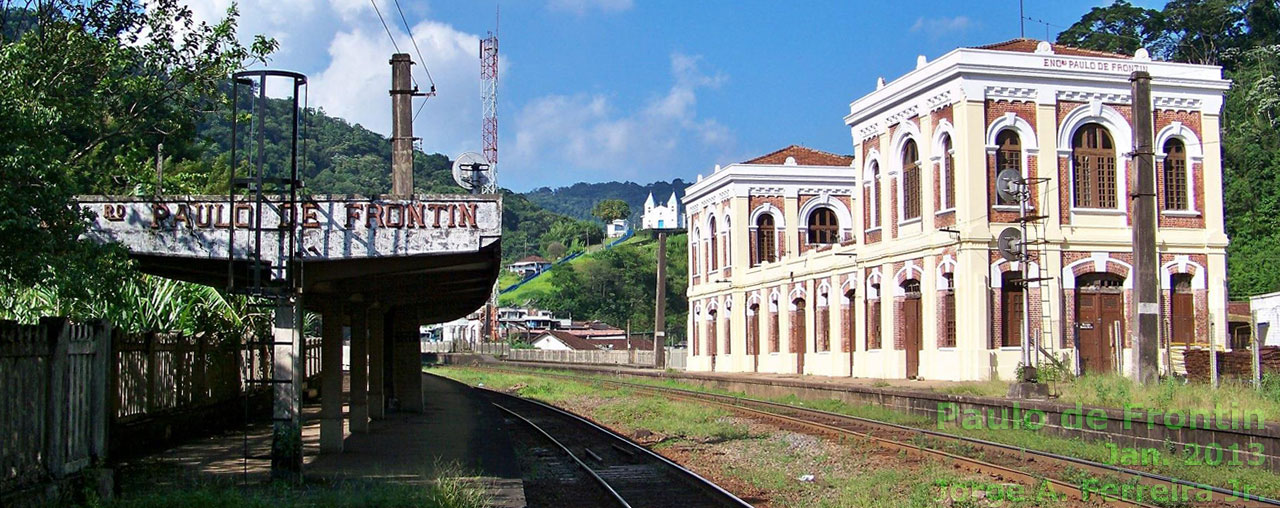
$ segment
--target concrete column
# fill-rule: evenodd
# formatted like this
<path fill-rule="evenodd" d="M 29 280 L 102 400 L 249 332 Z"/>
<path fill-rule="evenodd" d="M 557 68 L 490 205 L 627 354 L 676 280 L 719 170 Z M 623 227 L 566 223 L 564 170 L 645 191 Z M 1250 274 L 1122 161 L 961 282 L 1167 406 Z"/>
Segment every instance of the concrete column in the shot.
<path fill-rule="evenodd" d="M 367 308 L 363 302 L 357 302 L 350 306 L 350 324 L 351 336 L 350 359 L 350 428 L 352 433 L 364 433 L 369 431 L 369 408 L 367 398 L 368 359 L 367 355 L 368 345 Z"/>
<path fill-rule="evenodd" d="M 303 365 L 299 359 L 302 350 L 301 309 L 300 301 L 282 302 L 276 307 L 272 334 L 274 363 L 273 368 L 273 411 L 272 478 L 292 481 L 300 480 L 303 454 L 301 436 L 301 409 L 300 394 Z"/>
<path fill-rule="evenodd" d="M 422 374 L 420 343 L 416 309 L 409 307 L 400 307 L 393 310 L 392 326 L 393 362 L 394 368 L 393 381 L 393 389 L 401 411 L 416 413 L 421 413 L 424 409 L 421 378 Z"/>
<path fill-rule="evenodd" d="M 390 61 L 392 68 L 392 86 L 391 90 L 393 115 L 392 150 L 392 194 L 400 198 L 413 194 L 413 164 L 412 155 L 413 149 L 412 104 L 413 90 L 411 82 L 411 67 L 413 63 L 410 56 L 404 53 L 395 53 Z"/>
<path fill-rule="evenodd" d="M 368 387 L 367 403 L 370 419 L 385 419 L 385 397 L 384 393 L 385 373 L 385 333 L 384 335 L 386 314 L 382 307 L 376 304 L 368 309 L 367 319 L 368 337 Z"/>
<path fill-rule="evenodd" d="M 342 314 L 338 305 L 330 303 L 322 308 L 321 378 L 321 404 L 320 451 L 323 455 L 343 452 L 344 428 L 342 412 Z"/>

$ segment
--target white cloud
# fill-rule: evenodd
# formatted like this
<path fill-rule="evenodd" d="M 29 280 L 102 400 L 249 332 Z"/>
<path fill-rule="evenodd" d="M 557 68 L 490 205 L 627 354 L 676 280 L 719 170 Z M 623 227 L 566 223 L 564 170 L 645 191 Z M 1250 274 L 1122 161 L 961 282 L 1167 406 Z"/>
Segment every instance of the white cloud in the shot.
<path fill-rule="evenodd" d="M 663 95 L 652 98 L 635 111 L 623 112 L 616 109 L 609 95 L 597 94 L 547 95 L 530 101 L 515 116 L 514 146 L 503 165 L 535 171 L 557 169 L 555 182 L 505 180 L 515 187 L 549 184 L 567 184 L 576 180 L 597 181 L 607 178 L 652 180 L 679 175 L 711 163 L 733 145 L 734 139 L 732 132 L 714 119 L 701 118 L 696 111 L 698 91 L 719 87 L 728 78 L 721 74 L 705 74 L 699 69 L 700 57 L 677 54 L 671 55 L 672 86 Z"/>
<path fill-rule="evenodd" d="M 423 109 L 415 122 L 415 136 L 423 138 L 423 149 L 429 152 L 436 151 L 452 156 L 464 150 L 479 151 L 480 143 L 479 65 L 475 55 L 479 37 L 453 29 L 451 25 L 425 20 L 413 27 L 414 37 L 438 88 L 438 96 L 414 99 L 415 113 L 420 105 Z M 338 33 L 329 46 L 330 64 L 313 78 L 312 104 L 324 107 L 328 114 L 338 116 L 384 135 L 390 135 L 390 55 L 396 51 L 380 25 L 375 28 L 365 27 Z M 412 71 L 421 91 L 428 91 L 430 84 L 406 34 L 393 30 L 402 50 L 410 53 L 416 62 Z"/>
<path fill-rule="evenodd" d="M 571 12 L 578 15 L 583 15 L 592 10 L 598 10 L 602 12 L 618 12 L 628 10 L 633 7 L 633 0 L 548 0 L 548 7 L 552 10 Z"/>
<path fill-rule="evenodd" d="M 966 16 L 961 15 L 954 17 L 926 18 L 921 17 L 917 19 L 910 29 L 911 32 L 916 33 L 924 32 L 932 37 L 936 37 L 953 33 L 963 32 L 974 26 L 974 22 Z"/>

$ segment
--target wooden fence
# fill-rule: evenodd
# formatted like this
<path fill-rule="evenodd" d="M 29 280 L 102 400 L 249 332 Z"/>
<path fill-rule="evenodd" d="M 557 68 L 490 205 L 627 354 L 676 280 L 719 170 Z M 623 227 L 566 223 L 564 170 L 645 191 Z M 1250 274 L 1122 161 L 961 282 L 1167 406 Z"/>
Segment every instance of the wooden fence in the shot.
<path fill-rule="evenodd" d="M 11 321 L 0 322 L 0 492 L 50 478 L 60 478 L 79 471 L 94 462 L 105 458 L 108 419 L 106 397 L 111 329 L 104 323 L 72 325 L 66 318 L 43 318 L 37 325 L 20 325 Z"/>
<path fill-rule="evenodd" d="M 112 413 L 115 423 L 124 424 L 140 418 L 157 416 L 167 412 L 203 405 L 218 403 L 241 397 L 245 379 L 263 379 L 268 371 L 267 357 L 258 347 L 241 349 L 239 338 L 223 340 L 206 334 L 190 336 L 168 333 L 125 334 L 118 331 L 112 334 L 112 349 L 115 360 L 111 377 Z"/>

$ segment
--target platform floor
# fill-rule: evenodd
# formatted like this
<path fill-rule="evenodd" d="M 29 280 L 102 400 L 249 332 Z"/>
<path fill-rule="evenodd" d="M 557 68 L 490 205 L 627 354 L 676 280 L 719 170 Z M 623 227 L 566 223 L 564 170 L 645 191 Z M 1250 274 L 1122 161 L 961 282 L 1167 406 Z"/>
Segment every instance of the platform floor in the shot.
<path fill-rule="evenodd" d="M 504 417 L 486 401 L 460 386 L 434 376 L 423 375 L 424 414 L 393 413 L 383 420 L 373 421 L 369 434 L 346 434 L 342 455 L 319 455 L 319 405 L 304 406 L 304 477 L 309 479 L 386 481 L 411 484 L 426 484 L 443 472 L 457 473 L 485 489 L 494 499 L 493 506 L 521 507 L 525 505 L 521 472 L 506 431 Z M 205 480 L 257 483 L 270 480 L 270 422 L 250 424 L 248 432 L 236 431 L 197 440 L 121 464 L 117 471 L 121 493 L 170 485 L 175 487 Z"/>

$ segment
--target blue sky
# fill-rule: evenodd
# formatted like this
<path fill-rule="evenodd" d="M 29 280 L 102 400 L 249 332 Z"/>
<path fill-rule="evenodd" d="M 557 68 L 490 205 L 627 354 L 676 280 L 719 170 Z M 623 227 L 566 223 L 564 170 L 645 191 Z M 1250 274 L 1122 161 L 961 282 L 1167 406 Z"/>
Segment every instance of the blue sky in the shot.
<path fill-rule="evenodd" d="M 585 181 L 692 179 L 719 164 L 736 162 L 795 143 L 838 153 L 851 153 L 850 133 L 841 121 L 851 101 L 873 90 L 877 76 L 891 80 L 913 68 L 918 54 L 933 59 L 952 49 L 1018 37 L 1018 1 L 910 1 L 878 2 L 594 0 L 509 0 L 501 4 L 499 111 L 499 184 L 518 191 Z M 369 0 L 242 0 L 241 34 L 264 33 L 278 38 L 282 47 L 269 66 L 300 71 L 312 77 L 311 104 L 385 135 L 389 132 L 389 56 L 394 50 Z M 480 99 L 478 39 L 494 28 L 495 0 L 399 1 L 438 90 L 414 124 L 424 150 L 451 155 L 480 149 Z M 1025 0 L 1026 16 L 1049 23 L 1050 39 L 1078 19 L 1098 2 Z M 414 54 L 409 36 L 392 0 L 376 0 L 401 50 Z M 213 19 L 226 9 L 231 0 L 190 0 L 198 18 Z M 1027 37 L 1045 38 L 1045 24 L 1027 21 Z M 416 65 L 417 79 L 425 89 L 427 75 Z M 1136 1 L 1138 5 L 1158 8 L 1164 2 Z"/>

